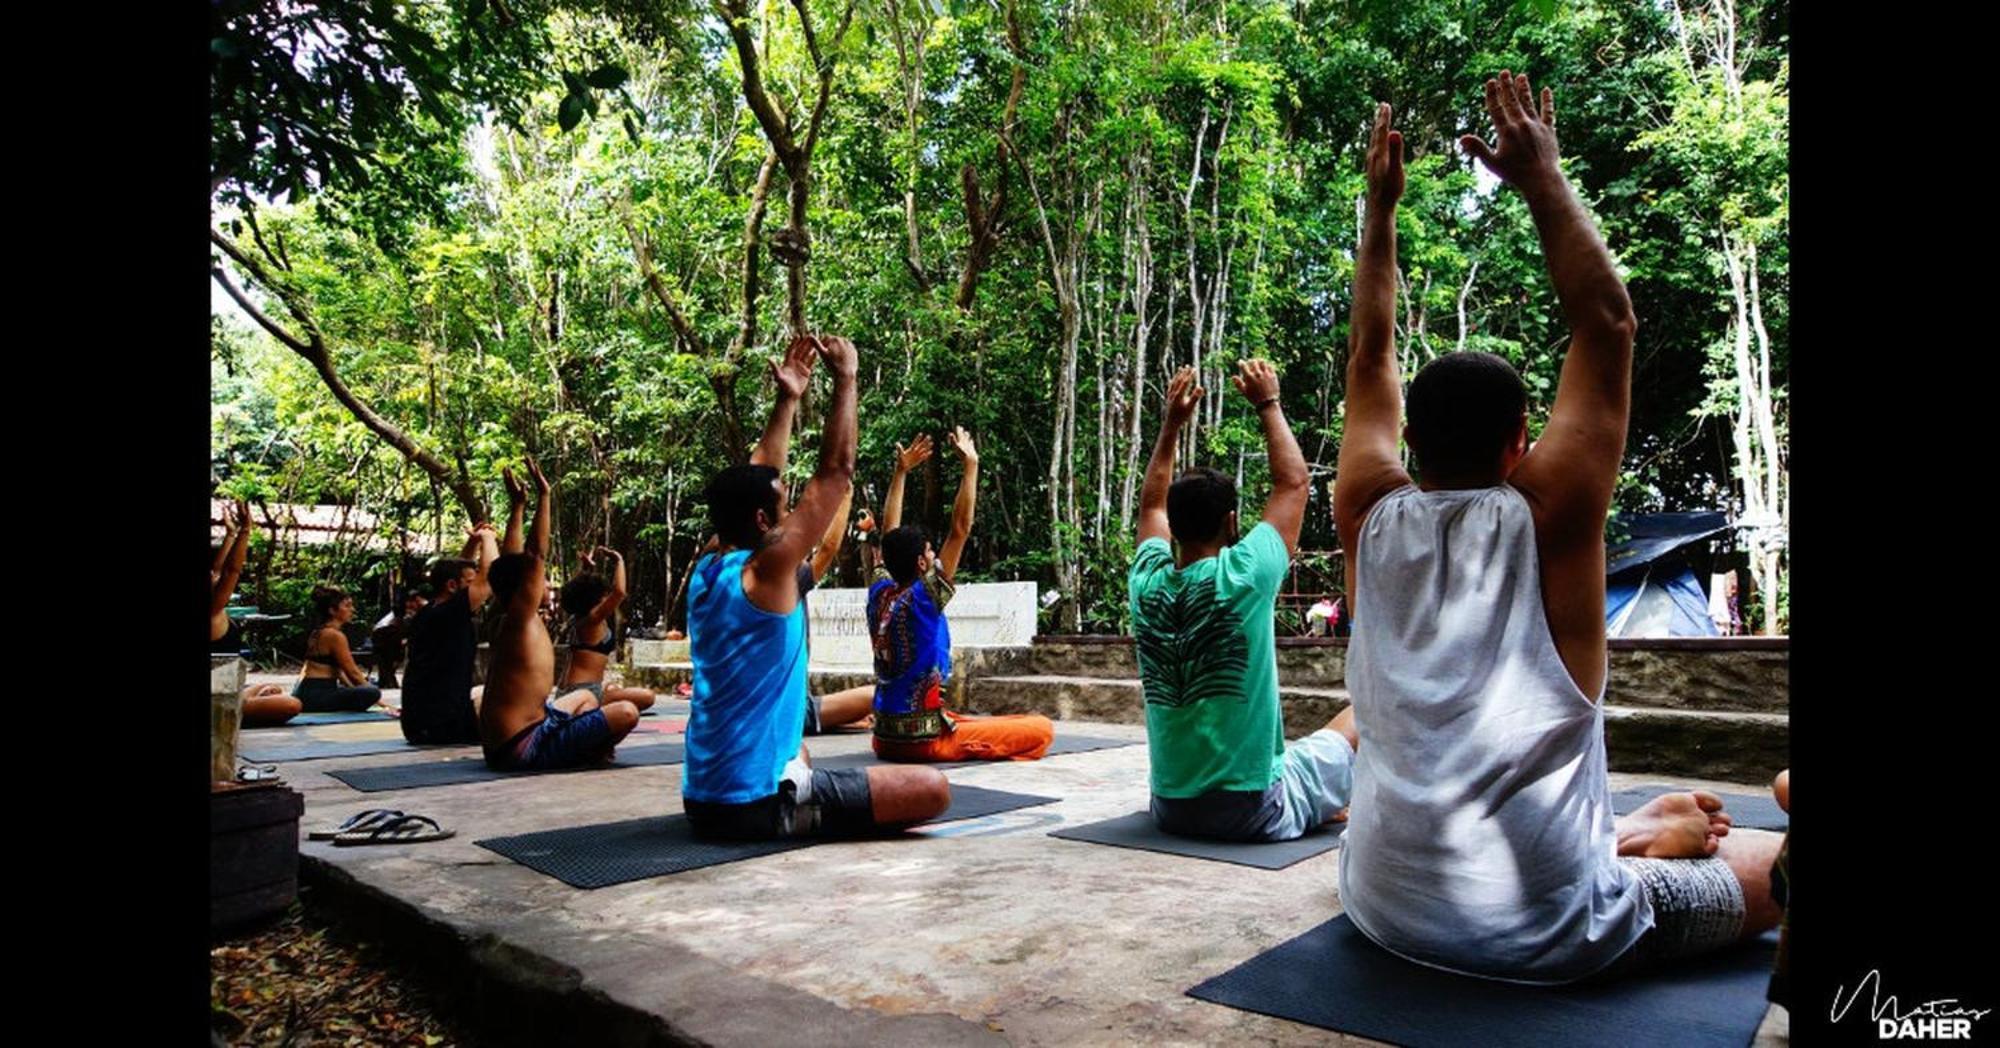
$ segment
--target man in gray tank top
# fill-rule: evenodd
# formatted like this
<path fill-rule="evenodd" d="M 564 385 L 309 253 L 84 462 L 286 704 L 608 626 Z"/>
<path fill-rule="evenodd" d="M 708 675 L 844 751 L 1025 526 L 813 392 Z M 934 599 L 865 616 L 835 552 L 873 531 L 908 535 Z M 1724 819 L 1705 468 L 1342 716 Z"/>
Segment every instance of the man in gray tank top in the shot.
<path fill-rule="evenodd" d="M 1346 671 L 1359 729 L 1350 822 L 1341 857 L 1340 896 L 1349 918 L 1372 940 L 1407 959 L 1462 973 L 1525 983 L 1563 983 L 1716 948 L 1776 926 L 1769 872 L 1778 850 L 1778 835 L 1731 828 L 1718 796 L 1703 791 L 1669 794 L 1616 821 L 1610 808 L 1601 702 L 1607 675 L 1603 524 L 1612 499 L 1627 430 L 1635 317 L 1607 249 L 1559 167 L 1553 97 L 1505 71 L 1484 90 L 1497 142 L 1466 135 L 1462 147 L 1525 198 L 1572 338 L 1548 425 L 1529 449 L 1524 384 L 1506 360 L 1484 353 L 1446 353 L 1410 382 L 1406 437 L 1422 480 L 1414 486 L 1397 450 L 1403 408 L 1393 328 L 1396 271 L 1395 208 L 1403 189 L 1402 142 L 1381 105 L 1367 155 L 1367 210 L 1356 264 L 1345 426 L 1333 503 L 1356 620 Z"/>

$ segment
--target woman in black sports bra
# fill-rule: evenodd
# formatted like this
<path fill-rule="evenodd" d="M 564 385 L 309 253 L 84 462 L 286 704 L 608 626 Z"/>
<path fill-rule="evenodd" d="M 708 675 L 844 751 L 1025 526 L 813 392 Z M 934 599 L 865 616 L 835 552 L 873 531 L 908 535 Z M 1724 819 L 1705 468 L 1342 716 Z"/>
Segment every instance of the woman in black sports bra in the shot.
<path fill-rule="evenodd" d="M 571 617 L 570 656 L 564 682 L 556 689 L 559 695 L 578 690 L 589 690 L 601 704 L 619 701 L 631 702 L 643 711 L 653 705 L 656 696 L 649 689 L 622 687 L 606 689 L 603 684 L 606 668 L 617 647 L 615 612 L 626 596 L 626 575 L 622 555 L 606 546 L 595 551 L 610 557 L 612 567 L 609 580 L 590 569 L 573 576 L 561 590 L 561 606 Z M 590 553 L 583 556 L 586 570 L 597 566 Z"/>
<path fill-rule="evenodd" d="M 337 587 L 319 587 L 314 590 L 313 604 L 318 627 L 308 637 L 302 674 L 293 692 L 308 712 L 362 711 L 374 705 L 382 698 L 380 689 L 368 683 L 365 675 L 354 662 L 343 627 L 355 617 L 353 599 Z"/>

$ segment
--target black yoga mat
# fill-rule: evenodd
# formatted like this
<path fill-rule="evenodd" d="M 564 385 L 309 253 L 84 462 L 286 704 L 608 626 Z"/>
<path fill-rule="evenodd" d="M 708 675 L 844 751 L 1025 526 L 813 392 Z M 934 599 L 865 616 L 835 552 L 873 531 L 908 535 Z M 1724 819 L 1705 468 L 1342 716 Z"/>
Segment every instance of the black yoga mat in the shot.
<path fill-rule="evenodd" d="M 685 815 L 677 814 L 480 840 L 475 844 L 577 888 L 592 889 L 767 855 L 828 842 L 838 838 L 803 838 L 758 842 L 713 842 L 694 839 Z M 955 821 L 1053 802 L 1059 799 L 965 786 L 953 786 L 951 807 L 933 822 Z"/>
<path fill-rule="evenodd" d="M 1043 759 L 1054 756 L 1135 745 L 1143 741 L 1087 736 L 1064 736 L 1059 734 L 1045 753 Z M 830 770 L 907 763 L 884 761 L 878 758 L 870 751 L 815 757 L 811 760 L 813 767 Z M 963 761 L 927 763 L 928 767 L 945 768 L 1004 765 L 1023 762 L 971 760 Z"/>
<path fill-rule="evenodd" d="M 1168 834 L 1157 828 L 1150 813 L 1142 811 L 1104 821 L 1054 830 L 1048 835 L 1064 839 L 1220 861 L 1272 870 L 1283 869 L 1307 858 L 1330 851 L 1339 846 L 1344 824 L 1319 827 L 1299 838 L 1280 842 L 1247 843 L 1195 839 Z"/>
<path fill-rule="evenodd" d="M 621 747 L 613 763 L 546 771 L 500 772 L 489 768 L 482 757 L 474 756 L 462 760 L 405 764 L 381 767 L 332 770 L 329 774 L 351 787 L 366 792 L 419 788 L 497 780 L 529 775 L 592 771 L 641 766 L 677 764 L 684 760 L 684 748 L 679 742 Z"/>
<path fill-rule="evenodd" d="M 1576 1048 L 1612 1044 L 1625 1048 L 1680 1046 L 1742 1048 L 1751 1042 L 1769 1007 L 1765 995 L 1775 952 L 1775 932 L 1753 944 L 1686 961 L 1662 963 L 1657 969 L 1606 983 L 1548 987 L 1519 985 L 1456 975 L 1406 961 L 1371 943 L 1344 914 L 1186 991 L 1198 999 L 1400 1045 L 1447 1048 L 1501 1045 Z"/>
<path fill-rule="evenodd" d="M 356 741 L 332 741 L 304 738 L 266 739 L 241 736 L 239 756 L 244 760 L 256 763 L 278 763 L 319 759 L 370 756 L 391 753 L 418 752 L 431 747 L 415 746 L 400 738 Z"/>
<path fill-rule="evenodd" d="M 1732 817 L 1732 826 L 1780 831 L 1788 830 L 1789 820 L 1788 813 L 1778 807 L 1773 797 L 1727 793 L 1718 793 L 1724 802 L 1724 812 Z M 1686 792 L 1686 788 L 1654 784 L 1648 784 L 1615 792 L 1612 796 L 1614 814 L 1621 815 L 1628 814 L 1654 798 L 1670 792 Z"/>

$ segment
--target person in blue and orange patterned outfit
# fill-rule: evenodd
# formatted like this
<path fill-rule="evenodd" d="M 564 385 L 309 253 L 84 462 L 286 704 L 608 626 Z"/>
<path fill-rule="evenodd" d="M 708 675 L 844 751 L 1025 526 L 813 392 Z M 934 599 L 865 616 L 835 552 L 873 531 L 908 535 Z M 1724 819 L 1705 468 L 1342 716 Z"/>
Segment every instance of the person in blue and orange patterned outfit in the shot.
<path fill-rule="evenodd" d="M 1042 756 L 1053 741 L 1054 723 L 1039 715 L 977 717 L 953 713 L 943 708 L 942 689 L 950 673 L 950 630 L 943 611 L 955 593 L 954 575 L 971 530 L 977 493 L 978 457 L 971 435 L 957 427 L 951 441 L 964 462 L 964 475 L 954 504 L 951 531 L 941 551 L 935 551 L 921 526 L 899 526 L 905 478 L 910 470 L 931 456 L 929 435 L 920 436 L 907 448 L 900 447 L 884 513 L 883 562 L 875 567 L 866 605 L 875 666 L 874 747 L 877 756 L 891 761 L 1033 760 Z"/>

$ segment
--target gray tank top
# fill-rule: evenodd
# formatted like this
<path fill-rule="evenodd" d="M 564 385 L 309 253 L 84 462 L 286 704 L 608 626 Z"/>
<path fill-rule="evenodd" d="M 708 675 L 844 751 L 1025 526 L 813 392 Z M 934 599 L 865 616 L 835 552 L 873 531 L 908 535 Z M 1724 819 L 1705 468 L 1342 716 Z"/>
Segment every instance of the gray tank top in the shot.
<path fill-rule="evenodd" d="M 1355 762 L 1353 803 L 1340 861 L 1340 896 L 1347 915 L 1371 940 L 1407 959 L 1452 971 L 1522 983 L 1561 983 L 1587 977 L 1614 961 L 1654 923 L 1641 883 L 1616 859 L 1601 706 L 1579 691 L 1555 649 L 1543 606 L 1531 507 L 1513 487 L 1426 491 L 1409 486 L 1387 495 L 1369 512 L 1354 550 L 1357 610 L 1346 671 L 1361 741 Z"/>

